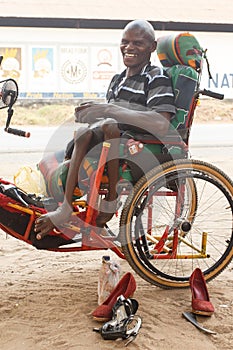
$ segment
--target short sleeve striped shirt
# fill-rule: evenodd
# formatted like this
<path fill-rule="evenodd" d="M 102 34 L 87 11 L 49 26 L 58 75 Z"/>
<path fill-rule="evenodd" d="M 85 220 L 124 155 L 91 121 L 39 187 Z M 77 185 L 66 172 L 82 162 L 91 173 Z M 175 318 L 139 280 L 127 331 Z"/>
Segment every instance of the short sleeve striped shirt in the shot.
<path fill-rule="evenodd" d="M 169 112 L 173 114 L 175 113 L 174 99 L 174 95 L 170 78 L 166 74 L 163 69 L 149 64 L 139 74 L 126 78 L 125 77 L 126 70 L 119 75 L 115 75 L 110 83 L 107 95 L 107 99 L 109 103 L 120 102 L 126 102 L 143 106 L 156 111 L 157 112 Z"/>

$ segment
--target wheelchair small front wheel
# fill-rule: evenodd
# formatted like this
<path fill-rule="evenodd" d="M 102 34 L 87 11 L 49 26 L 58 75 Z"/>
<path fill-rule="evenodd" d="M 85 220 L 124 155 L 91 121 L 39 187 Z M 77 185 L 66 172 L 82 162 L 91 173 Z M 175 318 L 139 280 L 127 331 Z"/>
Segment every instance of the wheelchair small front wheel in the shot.
<path fill-rule="evenodd" d="M 189 278 L 195 268 L 199 267 L 203 271 L 206 281 L 213 279 L 226 268 L 233 256 L 233 236 L 232 229 L 233 207 L 233 183 L 230 178 L 215 166 L 202 161 L 185 159 L 176 161 L 168 162 L 152 170 L 138 181 L 128 199 L 122 212 L 120 224 L 120 234 L 124 255 L 133 269 L 143 278 L 150 283 L 165 288 L 183 288 L 189 286 Z"/>

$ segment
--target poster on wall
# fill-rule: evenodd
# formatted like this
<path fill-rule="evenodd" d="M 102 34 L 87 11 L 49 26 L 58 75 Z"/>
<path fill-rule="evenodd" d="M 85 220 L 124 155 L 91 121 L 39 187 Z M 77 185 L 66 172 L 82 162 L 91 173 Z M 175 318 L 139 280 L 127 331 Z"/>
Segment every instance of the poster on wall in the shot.
<path fill-rule="evenodd" d="M 31 47 L 30 50 L 31 55 L 30 60 L 29 85 L 30 91 L 43 92 L 50 92 L 55 90 L 57 85 L 57 77 L 55 73 L 54 64 L 54 48 L 50 47 Z"/>
<path fill-rule="evenodd" d="M 68 92 L 80 92 L 84 93 L 89 91 L 89 82 L 88 61 L 89 57 L 88 52 L 88 47 L 72 46 L 64 46 L 60 47 L 59 60 L 60 60 L 59 75 L 59 91 Z"/>
<path fill-rule="evenodd" d="M 16 80 L 18 84 L 22 79 L 22 48 L 20 47 L 0 47 L 0 56 L 3 56 L 3 59 L 1 65 L 0 71 L 0 75 L 1 79 L 5 79 L 10 78 Z"/>
<path fill-rule="evenodd" d="M 108 47 L 100 46 L 97 47 L 92 45 L 91 50 L 91 90 L 93 91 L 106 92 L 110 82 L 112 78 L 118 71 L 118 63 L 119 59 L 118 54 L 118 46 L 106 46 Z"/>

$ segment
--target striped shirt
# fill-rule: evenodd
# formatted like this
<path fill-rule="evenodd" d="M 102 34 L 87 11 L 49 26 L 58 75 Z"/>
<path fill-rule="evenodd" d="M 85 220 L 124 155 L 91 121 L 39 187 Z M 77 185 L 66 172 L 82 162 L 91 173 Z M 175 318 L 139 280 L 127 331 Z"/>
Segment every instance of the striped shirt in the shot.
<path fill-rule="evenodd" d="M 114 76 L 109 86 L 106 97 L 109 103 L 122 103 L 126 102 L 131 104 L 135 104 L 155 111 L 159 113 L 162 112 L 169 112 L 173 114 L 175 113 L 174 99 L 174 95 L 170 78 L 166 74 L 163 69 L 149 64 L 140 72 L 142 73 L 126 78 L 125 76 L 126 70 L 119 74 Z"/>

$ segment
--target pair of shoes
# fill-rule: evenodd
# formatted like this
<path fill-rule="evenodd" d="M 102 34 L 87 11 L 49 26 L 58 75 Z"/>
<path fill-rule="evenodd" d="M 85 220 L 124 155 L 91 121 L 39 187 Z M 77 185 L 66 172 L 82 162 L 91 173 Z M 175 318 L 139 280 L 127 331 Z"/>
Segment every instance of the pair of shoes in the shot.
<path fill-rule="evenodd" d="M 214 307 L 212 303 L 210 301 L 209 294 L 207 289 L 206 282 L 204 276 L 202 272 L 199 268 L 196 268 L 190 277 L 189 281 L 192 294 L 192 312 L 196 314 L 207 316 L 211 316 L 214 312 Z"/>
<path fill-rule="evenodd" d="M 113 311 L 112 312 L 113 307 L 116 302 L 118 297 L 122 294 L 126 299 L 132 297 L 136 289 L 136 282 L 134 276 L 130 273 L 126 273 L 121 279 L 105 301 L 95 309 L 92 313 L 93 319 L 97 321 L 104 322 L 111 320 Z"/>

